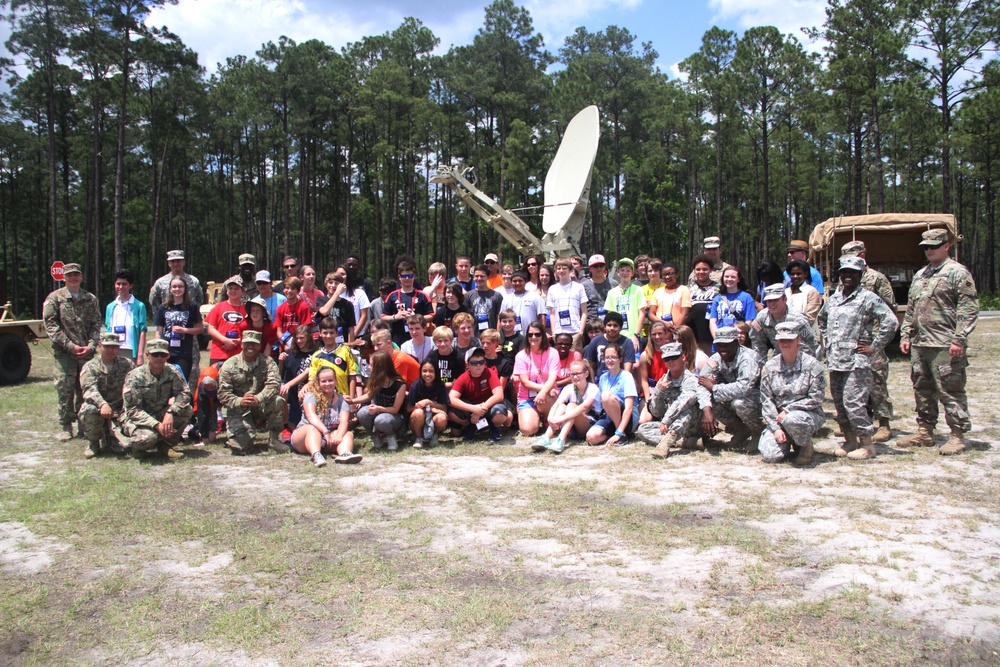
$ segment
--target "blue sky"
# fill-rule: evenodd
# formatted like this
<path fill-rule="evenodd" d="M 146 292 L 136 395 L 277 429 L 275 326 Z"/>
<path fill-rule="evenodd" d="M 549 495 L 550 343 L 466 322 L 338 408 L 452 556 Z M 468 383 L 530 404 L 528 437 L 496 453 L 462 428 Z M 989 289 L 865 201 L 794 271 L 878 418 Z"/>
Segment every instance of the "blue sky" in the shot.
<path fill-rule="evenodd" d="M 164 7 L 151 14 L 147 24 L 167 27 L 198 53 L 200 61 L 210 73 L 229 56 L 242 55 L 252 56 L 262 43 L 286 36 L 298 42 L 315 38 L 339 48 L 362 37 L 392 31 L 409 15 L 418 18 L 441 39 L 440 52 L 445 52 L 452 45 L 469 44 L 483 23 L 485 0 L 476 0 L 454 3 L 402 0 L 369 0 L 362 2 L 307 0 L 179 0 L 177 4 Z M 530 11 L 536 30 L 543 34 L 548 49 L 556 54 L 565 37 L 581 25 L 594 32 L 613 24 L 626 28 L 641 41 L 650 41 L 659 54 L 658 67 L 675 77 L 674 65 L 698 49 L 702 34 L 714 25 L 740 32 L 753 25 L 775 25 L 784 32 L 793 32 L 806 42 L 799 32 L 800 27 L 822 24 L 825 4 L 822 0 L 616 0 L 567 0 L 559 1 L 525 0 L 519 3 Z"/>

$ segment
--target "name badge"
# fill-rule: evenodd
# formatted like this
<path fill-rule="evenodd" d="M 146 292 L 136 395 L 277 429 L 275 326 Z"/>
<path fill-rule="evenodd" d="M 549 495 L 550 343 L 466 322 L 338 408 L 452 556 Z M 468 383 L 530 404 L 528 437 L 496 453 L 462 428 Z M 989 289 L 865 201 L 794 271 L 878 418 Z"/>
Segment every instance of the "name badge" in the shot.
<path fill-rule="evenodd" d="M 123 344 L 126 340 L 125 326 L 114 326 L 114 333 L 117 334 L 119 342 Z"/>
<path fill-rule="evenodd" d="M 482 430 L 487 428 L 488 424 L 487 419 L 483 417 L 476 423 L 477 430 Z"/>
<path fill-rule="evenodd" d="M 519 334 L 522 330 L 521 323 L 521 317 L 517 315 L 516 319 L 515 332 Z"/>
<path fill-rule="evenodd" d="M 602 318 L 606 315 L 608 311 L 603 307 L 598 307 L 596 312 L 597 312 L 598 317 Z"/>
<path fill-rule="evenodd" d="M 558 313 L 559 318 L 559 322 L 561 326 L 571 326 L 572 322 L 569 310 L 563 310 Z"/>
<path fill-rule="evenodd" d="M 477 314 L 478 330 L 483 331 L 489 328 L 488 315 L 486 314 Z"/>
<path fill-rule="evenodd" d="M 628 329 L 628 318 L 627 313 L 623 312 L 621 314 L 623 319 L 622 328 L 623 330 Z"/>

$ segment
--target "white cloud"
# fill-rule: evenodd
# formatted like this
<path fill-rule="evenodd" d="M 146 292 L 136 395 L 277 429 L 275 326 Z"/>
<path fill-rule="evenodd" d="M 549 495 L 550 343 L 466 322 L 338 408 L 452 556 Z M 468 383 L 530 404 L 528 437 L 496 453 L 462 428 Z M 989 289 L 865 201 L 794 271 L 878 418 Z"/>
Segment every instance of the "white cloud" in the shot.
<path fill-rule="evenodd" d="M 563 2 L 551 2 L 551 0 L 526 0 L 523 4 L 531 15 L 536 31 L 542 33 L 546 48 L 555 54 L 561 48 L 566 37 L 570 35 L 590 17 L 607 11 L 630 9 L 640 6 L 644 0 L 567 0 Z M 598 29 L 604 29 L 604 25 Z"/>
<path fill-rule="evenodd" d="M 713 21 L 734 21 L 743 29 L 758 26 L 775 26 L 784 34 L 792 33 L 798 37 L 809 50 L 817 50 L 808 46 L 809 41 L 801 31 L 802 27 L 821 27 L 826 19 L 825 11 L 826 5 L 825 0 L 709 0 L 709 8 L 714 12 Z"/>

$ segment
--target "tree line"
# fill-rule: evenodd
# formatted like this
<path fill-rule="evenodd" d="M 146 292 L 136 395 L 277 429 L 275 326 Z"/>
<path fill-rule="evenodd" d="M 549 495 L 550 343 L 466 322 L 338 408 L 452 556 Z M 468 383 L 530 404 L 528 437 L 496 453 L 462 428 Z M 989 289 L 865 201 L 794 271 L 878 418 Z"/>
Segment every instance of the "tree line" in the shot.
<path fill-rule="evenodd" d="M 392 32 L 363 38 L 338 50 L 318 40 L 266 42 L 253 56 L 234 56 L 209 75 L 177 34 L 144 25 L 150 11 L 168 0 L 3 0 L 13 61 L 4 62 L 11 88 L 0 101 L 0 226 L 8 294 L 18 312 L 36 314 L 52 284 L 47 268 L 55 258 L 83 264 L 87 288 L 110 300 L 115 268 L 127 265 L 139 276 L 138 294 L 165 270 L 165 250 L 186 248 L 189 270 L 205 280 L 233 274 L 238 253 L 253 252 L 260 267 L 278 268 L 281 256 L 292 254 L 324 271 L 352 252 L 361 255 L 370 278 L 386 275 L 399 254 L 413 255 L 420 264 L 499 249 L 511 260 L 515 251 L 447 189 L 428 183 L 438 163 L 475 165 L 479 186 L 508 209 L 541 205 L 541 184 L 567 123 L 584 105 L 597 104 L 601 113 L 601 143 L 592 181 L 590 215 L 580 242 L 581 253 L 648 254 L 687 264 L 705 235 L 722 236 L 727 260 L 750 272 L 761 258 L 783 259 L 788 238 L 806 238 L 814 225 L 830 216 L 885 212 L 954 212 L 965 237 L 959 252 L 983 290 L 997 290 L 995 182 L 1000 166 L 1000 66 L 993 60 L 1000 23 L 997 0 L 829 0 L 825 23 L 807 32 L 825 45 L 819 54 L 772 26 L 752 27 L 741 35 L 715 27 L 704 34 L 700 49 L 681 62 L 682 80 L 658 70 L 656 49 L 616 25 L 593 33 L 580 27 L 553 51 L 547 49 L 527 10 L 510 0 L 494 0 L 472 42 L 435 55 L 439 39 L 416 18 L 407 18 Z M 541 215 L 525 216 L 540 237 Z"/>

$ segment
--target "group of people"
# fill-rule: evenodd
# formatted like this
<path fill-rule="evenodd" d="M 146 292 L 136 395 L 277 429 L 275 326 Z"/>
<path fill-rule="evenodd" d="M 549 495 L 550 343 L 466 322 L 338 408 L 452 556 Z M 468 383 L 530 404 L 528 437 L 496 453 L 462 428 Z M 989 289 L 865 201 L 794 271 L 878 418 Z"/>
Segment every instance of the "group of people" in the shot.
<path fill-rule="evenodd" d="M 185 253 L 176 249 L 166 255 L 170 272 L 155 282 L 148 299 L 157 335 L 147 335 L 147 309 L 131 292 L 135 277 L 125 269 L 116 274 L 116 296 L 101 319 L 97 298 L 83 290 L 80 265 L 65 265 L 65 286 L 47 297 L 43 316 L 54 350 L 62 438 L 70 439 L 76 421 L 89 459 L 104 449 L 179 458 L 182 437 L 212 442 L 224 428 L 226 445 L 236 455 L 253 452 L 260 432 L 274 451 L 306 453 L 315 465 L 360 462 L 353 434 L 362 427 L 375 447 L 397 450 L 409 429 L 413 448 L 432 447 L 449 428 L 451 436 L 499 442 L 511 428 L 532 439 L 533 451 L 560 453 L 574 440 L 620 447 L 635 438 L 652 446 L 655 459 L 686 449 L 700 449 L 724 425 L 733 448 L 760 453 L 764 461 L 809 464 L 813 457 L 812 438 L 825 422 L 823 403 L 828 382 L 842 443 L 835 453 L 856 461 L 875 457 L 875 443 L 891 439 L 886 347 L 898 330 L 890 281 L 866 264 L 864 243 L 853 241 L 841 248 L 837 288 L 824 298 L 822 276 L 806 262 L 808 245 L 791 241 L 785 271 L 771 261 L 757 267 L 758 286 L 751 292 L 739 269 L 722 261 L 720 239 L 708 237 L 682 285 L 678 265 L 645 256 L 618 259 L 612 273 L 604 256 L 557 258 L 550 267 L 536 254 L 514 267 L 490 252 L 480 265 L 461 255 L 450 278 L 444 263 L 431 264 L 422 285 L 411 257 L 398 260 L 395 277 L 381 279 L 376 296 L 355 255 L 326 275 L 319 290 L 316 270 L 286 256 L 277 283 L 247 254 L 239 256 L 239 272 L 224 282 L 225 297 L 202 322 L 200 282 L 185 271 Z M 964 452 L 964 435 L 971 427 L 965 394 L 966 345 L 979 313 L 976 289 L 968 270 L 950 258 L 947 231 L 932 229 L 920 241 L 929 264 L 914 276 L 901 333 L 901 351 L 910 354 L 919 429 L 898 446 L 933 446 L 940 401 L 951 433 L 940 454 Z M 208 364 L 199 369 L 197 335 L 209 336 Z"/>

